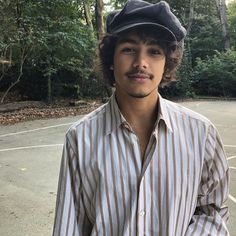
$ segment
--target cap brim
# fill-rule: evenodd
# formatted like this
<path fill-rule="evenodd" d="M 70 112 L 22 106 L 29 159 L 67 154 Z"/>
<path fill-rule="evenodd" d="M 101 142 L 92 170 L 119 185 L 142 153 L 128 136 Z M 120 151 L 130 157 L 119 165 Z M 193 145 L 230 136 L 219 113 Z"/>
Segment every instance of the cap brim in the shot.
<path fill-rule="evenodd" d="M 177 41 L 176 37 L 175 37 L 174 33 L 164 26 L 156 23 L 146 22 L 139 22 L 141 23 L 136 23 L 123 26 L 113 30 L 112 33 L 118 34 L 123 32 L 137 28 L 143 27 L 145 26 L 150 27 L 158 34 L 159 32 L 160 36 L 168 40 L 173 41 Z"/>

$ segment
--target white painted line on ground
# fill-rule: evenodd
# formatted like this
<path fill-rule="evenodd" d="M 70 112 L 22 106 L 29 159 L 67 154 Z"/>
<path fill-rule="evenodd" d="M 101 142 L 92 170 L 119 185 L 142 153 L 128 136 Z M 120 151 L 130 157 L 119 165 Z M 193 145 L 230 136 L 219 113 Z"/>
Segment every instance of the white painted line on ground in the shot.
<path fill-rule="evenodd" d="M 236 198 L 234 198 L 230 193 L 229 195 L 229 199 L 233 201 L 235 204 L 236 202 Z"/>
<path fill-rule="evenodd" d="M 35 129 L 28 130 L 12 133 L 11 133 L 0 135 L 0 138 L 3 137 L 15 135 L 21 134 L 28 133 L 41 130 L 53 128 L 58 127 L 70 125 L 74 123 L 75 122 L 69 122 L 71 123 L 66 123 L 57 125 L 44 127 Z"/>
<path fill-rule="evenodd" d="M 19 150 L 27 149 L 38 148 L 52 147 L 63 146 L 63 144 L 53 144 L 49 145 L 43 145 L 31 146 L 17 147 L 15 148 L 1 149 L 0 152 L 10 151 Z"/>
<path fill-rule="evenodd" d="M 232 157 L 228 157 L 227 160 L 235 159 L 236 157 L 236 156 L 230 156 Z"/>
<path fill-rule="evenodd" d="M 236 170 L 236 167 L 228 167 L 231 169 Z"/>
<path fill-rule="evenodd" d="M 236 147 L 236 145 L 223 145 L 226 147 Z"/>

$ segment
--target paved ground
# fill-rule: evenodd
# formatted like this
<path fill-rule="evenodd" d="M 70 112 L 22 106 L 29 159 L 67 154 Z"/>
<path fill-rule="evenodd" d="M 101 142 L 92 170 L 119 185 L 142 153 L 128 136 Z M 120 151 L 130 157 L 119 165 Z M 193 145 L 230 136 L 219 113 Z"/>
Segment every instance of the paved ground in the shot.
<path fill-rule="evenodd" d="M 68 118 L 39 121 L 27 122 L 5 127 L 0 126 L 0 235 L 5 236 L 46 236 L 51 235 L 54 213 L 58 177 L 61 153 L 64 135 L 70 125 L 80 117 L 68 117 Z M 228 158 L 231 172 L 230 197 L 228 202 L 231 212 L 231 216 L 229 228 L 232 235 L 236 235 L 236 136 L 236 102 L 225 102 L 215 101 L 216 102 L 203 101 L 182 103 L 182 104 L 210 118 L 217 127 L 223 140 Z"/>

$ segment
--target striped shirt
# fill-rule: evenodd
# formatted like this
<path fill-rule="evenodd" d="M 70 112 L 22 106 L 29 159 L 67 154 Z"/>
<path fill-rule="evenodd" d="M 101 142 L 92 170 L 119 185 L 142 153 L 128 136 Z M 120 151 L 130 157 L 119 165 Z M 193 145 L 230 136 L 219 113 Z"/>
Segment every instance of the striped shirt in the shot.
<path fill-rule="evenodd" d="M 78 236 L 96 235 L 101 236 L 134 236 L 138 235 L 159 236 L 206 236 L 229 235 L 226 225 L 228 218 L 228 208 L 222 204 L 227 200 L 229 181 L 229 169 L 221 140 L 215 127 L 208 119 L 179 105 L 164 99 L 160 95 L 158 102 L 158 117 L 145 152 L 145 159 L 143 163 L 138 139 L 121 113 L 113 95 L 107 103 L 74 124 L 67 132 L 63 151 L 59 181 L 53 236 L 73 235 Z"/>

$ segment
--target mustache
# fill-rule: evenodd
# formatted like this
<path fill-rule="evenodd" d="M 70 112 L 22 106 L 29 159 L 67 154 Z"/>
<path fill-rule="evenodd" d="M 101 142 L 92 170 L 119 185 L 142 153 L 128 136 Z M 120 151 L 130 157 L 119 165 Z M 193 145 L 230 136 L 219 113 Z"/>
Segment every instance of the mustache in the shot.
<path fill-rule="evenodd" d="M 139 75 L 147 76 L 151 79 L 153 79 L 154 76 L 152 74 L 147 72 L 147 71 L 140 69 L 133 69 L 129 71 L 124 74 L 128 77 L 133 77 Z"/>

